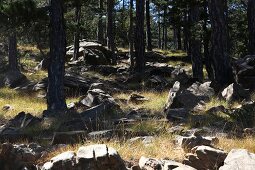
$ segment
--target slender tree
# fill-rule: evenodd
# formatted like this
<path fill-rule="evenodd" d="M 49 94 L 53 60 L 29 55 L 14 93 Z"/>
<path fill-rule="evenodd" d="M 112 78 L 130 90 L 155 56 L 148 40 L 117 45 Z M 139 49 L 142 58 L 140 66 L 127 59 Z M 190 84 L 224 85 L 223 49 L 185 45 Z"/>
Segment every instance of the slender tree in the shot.
<path fill-rule="evenodd" d="M 115 48 L 115 44 L 114 27 L 114 14 L 113 16 L 114 10 L 114 0 L 107 0 L 107 42 L 108 50 L 109 48 L 112 52 L 113 57 L 112 58 L 112 63 L 115 64 L 116 64 L 117 60 L 116 62 Z"/>
<path fill-rule="evenodd" d="M 15 31 L 10 34 L 12 35 L 9 35 L 8 46 L 8 59 L 9 67 L 9 71 L 13 71 L 17 72 L 16 71 L 20 72 L 18 68 L 18 61 L 17 46 L 17 42 L 16 35 Z"/>
<path fill-rule="evenodd" d="M 249 38 L 249 54 L 255 55 L 255 0 L 249 0 L 248 3 L 247 16 L 248 14 L 248 22 Z"/>
<path fill-rule="evenodd" d="M 210 18 L 212 29 L 212 40 L 211 38 L 212 46 L 211 53 L 213 69 L 214 71 L 215 83 L 221 87 L 223 87 L 233 82 L 234 81 L 232 69 L 230 61 L 229 51 L 228 44 L 228 39 L 227 18 L 227 1 L 225 0 L 209 0 L 209 8 Z"/>
<path fill-rule="evenodd" d="M 66 105 L 64 93 L 64 80 L 65 68 L 66 42 L 66 38 L 64 18 L 63 11 L 63 1 L 61 0 L 51 0 L 50 3 L 50 64 L 48 70 L 48 79 L 47 100 L 47 104 L 48 110 L 53 111 L 59 111 L 66 110 L 67 106 Z"/>
<path fill-rule="evenodd" d="M 74 6 L 75 4 L 75 17 L 76 29 L 74 35 L 74 51 L 73 60 L 77 60 L 79 56 L 78 57 L 79 53 L 79 48 L 80 32 L 80 27 L 81 11 L 81 4 L 80 0 L 76 0 Z"/>
<path fill-rule="evenodd" d="M 99 11 L 100 9 L 99 16 L 98 24 L 97 33 L 97 40 L 101 43 L 103 43 L 104 39 L 104 35 L 103 24 L 103 0 L 99 0 Z"/>
<path fill-rule="evenodd" d="M 134 65 L 134 61 L 135 63 L 134 58 L 134 30 L 133 26 L 134 28 L 133 13 L 133 9 L 134 7 L 133 0 L 130 0 L 129 18 L 130 19 L 129 32 L 129 54 L 131 65 L 131 69 L 133 69 Z"/>
<path fill-rule="evenodd" d="M 140 72 L 138 73 L 143 73 L 145 69 L 145 58 L 144 60 L 145 50 L 144 33 L 144 12 L 145 0 L 136 0 L 136 27 L 135 44 L 135 57 L 136 61 L 135 66 L 135 71 Z"/>
<path fill-rule="evenodd" d="M 195 2 L 195 3 L 191 5 L 189 19 L 192 24 L 189 35 L 190 35 L 190 45 L 189 50 L 190 50 L 189 54 L 191 55 L 192 64 L 193 78 L 198 79 L 196 80 L 202 81 L 203 79 L 203 66 L 201 48 L 201 42 L 199 34 L 198 22 L 200 17 L 200 11 L 198 2 Z"/>
<path fill-rule="evenodd" d="M 152 41 L 151 28 L 151 24 L 150 9 L 150 0 L 146 0 L 146 20 L 147 36 L 147 51 L 152 51 Z"/>
<path fill-rule="evenodd" d="M 158 8 L 158 47 L 160 50 L 162 42 L 161 37 L 161 20 L 160 11 Z"/>

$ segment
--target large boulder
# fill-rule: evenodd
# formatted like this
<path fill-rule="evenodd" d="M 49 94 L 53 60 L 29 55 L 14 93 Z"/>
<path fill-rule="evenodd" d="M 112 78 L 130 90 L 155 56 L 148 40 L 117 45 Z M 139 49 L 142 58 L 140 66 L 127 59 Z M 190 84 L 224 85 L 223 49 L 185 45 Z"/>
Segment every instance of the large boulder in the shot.
<path fill-rule="evenodd" d="M 152 158 L 147 158 L 142 156 L 139 160 L 139 168 L 142 170 L 195 170 L 195 169 L 187 165 L 185 165 L 181 163 L 170 160 L 160 160 Z"/>
<path fill-rule="evenodd" d="M 198 83 L 199 82 L 193 84 L 193 85 L 186 89 L 183 90 L 182 91 L 180 82 L 177 81 L 173 86 L 174 87 L 170 89 L 167 102 L 166 105 L 165 110 L 176 108 L 184 108 L 188 110 L 194 110 L 199 104 L 209 100 L 214 94 L 214 90 L 210 87 L 211 82 L 207 82 L 202 84 Z"/>
<path fill-rule="evenodd" d="M 34 163 L 45 153 L 45 149 L 36 143 L 26 144 L 13 145 L 9 143 L 5 143 L 1 145 L 0 162 L 0 169 L 35 169 Z"/>
<path fill-rule="evenodd" d="M 176 143 L 177 141 L 178 145 L 182 147 L 185 152 L 190 152 L 194 147 L 203 145 L 207 146 L 211 146 L 218 143 L 218 138 L 214 137 L 204 137 L 197 134 L 193 134 L 193 135 L 187 137 L 185 136 L 177 136 Z"/>
<path fill-rule="evenodd" d="M 217 169 L 221 166 L 222 166 L 225 159 L 227 155 L 227 153 L 221 150 L 217 149 L 207 146 L 199 146 L 192 149 L 192 153 L 187 154 L 186 157 L 183 162 L 185 164 L 200 170 Z"/>
<path fill-rule="evenodd" d="M 255 55 L 249 55 L 247 56 L 239 59 L 235 62 L 234 66 L 235 69 L 237 82 L 241 84 L 244 88 L 255 89 Z"/>
<path fill-rule="evenodd" d="M 228 154 L 224 162 L 224 166 L 220 167 L 220 170 L 238 170 L 242 169 L 245 170 L 254 170 L 255 168 L 255 154 L 253 153 L 249 153 L 247 150 L 243 149 L 232 149 Z"/>
<path fill-rule="evenodd" d="M 77 152 L 77 157 L 78 167 L 82 168 L 80 169 L 100 170 L 104 170 L 108 169 L 115 170 L 125 170 L 126 168 L 123 161 L 116 150 L 103 144 L 99 144 L 95 145 L 92 145 L 84 147 L 80 147 Z"/>
<path fill-rule="evenodd" d="M 249 90 L 244 89 L 241 85 L 234 83 L 231 84 L 223 90 L 221 94 L 222 94 L 222 96 L 225 100 L 229 102 L 234 101 L 242 100 L 244 99 L 248 99 L 250 95 L 249 92 Z"/>

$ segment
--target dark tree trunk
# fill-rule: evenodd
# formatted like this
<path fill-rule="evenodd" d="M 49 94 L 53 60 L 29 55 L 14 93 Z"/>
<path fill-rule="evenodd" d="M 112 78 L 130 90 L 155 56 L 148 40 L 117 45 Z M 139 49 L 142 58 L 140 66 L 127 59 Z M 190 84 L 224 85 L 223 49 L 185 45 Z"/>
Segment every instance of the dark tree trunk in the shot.
<path fill-rule="evenodd" d="M 162 42 L 161 41 L 161 22 L 160 11 L 158 11 L 158 47 L 160 50 Z"/>
<path fill-rule="evenodd" d="M 164 23 L 163 27 L 164 25 L 163 30 L 164 28 L 163 32 L 164 36 L 163 34 L 164 40 L 164 44 L 163 49 L 165 49 L 166 51 L 167 47 L 168 40 L 167 33 L 168 35 L 167 30 L 167 25 L 166 21 L 167 23 L 166 19 L 167 15 L 166 17 L 167 13 L 167 7 L 165 7 L 164 10 Z"/>
<path fill-rule="evenodd" d="M 75 16 L 76 28 L 74 36 L 74 51 L 73 60 L 77 60 L 79 56 L 79 48 L 80 32 L 80 26 L 81 10 L 81 4 L 77 2 L 75 9 Z"/>
<path fill-rule="evenodd" d="M 104 37 L 103 22 L 103 0 L 99 0 L 99 8 L 100 10 L 98 23 L 97 34 L 97 38 L 98 42 L 103 43 L 104 41 Z"/>
<path fill-rule="evenodd" d="M 198 81 L 202 81 L 203 79 L 203 66 L 201 48 L 201 41 L 199 38 L 198 22 L 200 17 L 199 6 L 197 5 L 195 5 L 191 7 L 190 11 L 189 20 L 192 24 L 189 35 L 190 35 L 190 50 L 189 54 L 191 55 L 192 64 L 193 78 L 197 79 Z"/>
<path fill-rule="evenodd" d="M 189 47 L 188 40 L 189 42 L 189 37 L 188 32 L 189 28 L 188 15 L 186 11 L 184 14 L 184 26 L 183 30 L 184 40 L 183 39 L 184 49 L 186 51 L 188 51 Z"/>
<path fill-rule="evenodd" d="M 213 68 L 214 72 L 215 82 L 218 86 L 222 87 L 231 83 L 234 81 L 232 69 L 231 65 L 230 60 L 228 45 L 228 40 L 227 19 L 227 12 L 226 5 L 227 1 L 225 0 L 210 0 L 209 3 L 209 10 L 212 29 L 212 41 L 211 39 L 212 44 L 211 55 L 213 64 Z"/>
<path fill-rule="evenodd" d="M 182 42 L 181 31 L 181 27 L 182 26 L 178 25 L 177 34 L 177 43 L 178 41 L 177 45 L 178 43 L 177 48 L 178 50 L 182 50 Z"/>
<path fill-rule="evenodd" d="M 115 43 L 114 39 L 115 41 L 114 30 L 114 17 L 113 13 L 114 7 L 114 0 L 107 0 L 107 42 L 108 50 L 109 48 L 112 52 L 112 63 L 115 64 L 116 64 L 117 60 L 116 62 L 115 47 Z"/>
<path fill-rule="evenodd" d="M 130 68 L 131 66 L 131 70 L 133 69 L 135 61 L 134 60 L 134 32 L 133 21 L 134 23 L 133 14 L 133 9 L 134 7 L 133 0 L 130 0 L 130 7 L 129 11 L 130 9 L 129 13 L 130 17 L 129 15 L 130 20 L 129 31 L 129 55 L 131 64 Z"/>
<path fill-rule="evenodd" d="M 177 33 L 177 29 L 175 25 L 173 25 L 173 44 L 175 51 L 177 48 L 178 44 Z"/>
<path fill-rule="evenodd" d="M 48 70 L 48 79 L 47 100 L 47 104 L 48 110 L 55 111 L 59 111 L 66 110 L 67 106 L 66 105 L 64 93 L 64 80 L 65 68 L 66 42 L 65 25 L 64 21 L 63 8 L 63 1 L 61 0 L 51 0 L 50 5 L 51 5 L 50 12 L 50 64 Z"/>
<path fill-rule="evenodd" d="M 143 73 L 145 69 L 145 58 L 144 60 L 145 50 L 144 33 L 144 12 L 145 0 L 136 0 L 136 30 L 135 47 L 135 59 L 136 57 L 135 70 L 136 72 Z"/>
<path fill-rule="evenodd" d="M 247 11 L 248 17 L 248 22 L 249 38 L 249 54 L 254 55 L 255 55 L 255 0 L 249 0 L 248 3 L 248 7 Z"/>
<path fill-rule="evenodd" d="M 203 4 L 204 6 L 204 14 L 203 31 L 203 40 L 204 52 L 204 56 L 205 66 L 208 76 L 208 77 L 212 82 L 214 79 L 212 64 L 212 61 L 209 50 L 210 34 L 210 32 L 207 27 L 208 13 L 208 4 L 207 0 L 204 0 Z"/>
<path fill-rule="evenodd" d="M 150 13 L 150 0 L 146 0 L 146 20 L 147 36 L 147 51 L 152 51 L 152 41 L 151 28 Z"/>
<path fill-rule="evenodd" d="M 9 67 L 9 71 L 19 71 L 18 66 L 18 61 L 17 46 L 16 33 L 12 33 L 9 37 L 8 52 L 8 59 Z"/>

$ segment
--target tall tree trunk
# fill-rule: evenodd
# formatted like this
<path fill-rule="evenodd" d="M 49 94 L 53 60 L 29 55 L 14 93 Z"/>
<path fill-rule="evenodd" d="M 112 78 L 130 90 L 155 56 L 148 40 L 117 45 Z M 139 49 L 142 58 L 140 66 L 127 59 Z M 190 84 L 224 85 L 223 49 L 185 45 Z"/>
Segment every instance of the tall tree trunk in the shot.
<path fill-rule="evenodd" d="M 249 54 L 254 55 L 255 55 L 255 0 L 249 0 L 248 3 L 247 16 L 248 14 L 248 22 L 249 38 Z"/>
<path fill-rule="evenodd" d="M 188 34 L 189 30 L 188 32 L 189 28 L 188 15 L 188 14 L 186 10 L 185 9 L 184 16 L 184 25 L 183 32 L 184 38 L 183 42 L 184 50 L 187 51 L 188 51 L 189 47 L 189 42 L 188 44 L 189 40 L 189 34 L 188 36 L 189 32 Z"/>
<path fill-rule="evenodd" d="M 112 63 L 115 64 L 116 64 L 117 60 L 116 62 L 115 48 L 115 44 L 114 27 L 114 17 L 113 13 L 114 7 L 114 0 L 107 0 L 107 42 L 108 50 L 109 48 L 112 52 Z"/>
<path fill-rule="evenodd" d="M 182 42 L 181 31 L 181 27 L 178 23 L 177 30 L 177 43 L 178 41 L 177 45 L 178 43 L 177 48 L 178 50 L 182 50 Z"/>
<path fill-rule="evenodd" d="M 19 71 L 18 66 L 18 61 L 17 46 L 16 33 L 14 32 L 15 33 L 11 33 L 10 37 L 9 35 L 8 54 L 8 59 L 9 67 L 9 71 Z"/>
<path fill-rule="evenodd" d="M 228 36 L 227 23 L 226 0 L 210 0 L 209 3 L 209 10 L 212 29 L 212 41 L 211 39 L 212 45 L 211 54 L 213 65 L 214 75 L 215 79 L 215 83 L 221 87 L 223 87 L 233 82 L 234 80 L 233 73 L 231 65 L 230 60 L 228 45 Z"/>
<path fill-rule="evenodd" d="M 151 28 L 150 13 L 150 0 L 146 0 L 146 20 L 147 36 L 147 51 L 152 51 L 152 41 Z"/>
<path fill-rule="evenodd" d="M 203 66 L 201 48 L 201 41 L 199 38 L 198 22 L 200 17 L 199 6 L 196 4 L 190 8 L 190 11 L 189 20 L 192 24 L 189 35 L 190 35 L 190 52 L 189 52 L 191 56 L 192 64 L 193 78 L 197 79 L 198 81 L 202 81 L 203 79 Z"/>
<path fill-rule="evenodd" d="M 135 67 L 135 71 L 140 72 L 138 73 L 143 73 L 145 69 L 145 58 L 144 60 L 145 50 L 144 33 L 144 12 L 145 0 L 136 0 L 136 30 L 135 47 L 135 56 L 136 60 Z"/>
<path fill-rule="evenodd" d="M 212 61 L 209 50 L 210 34 L 210 33 L 207 27 L 208 15 L 208 4 L 207 0 L 204 0 L 203 5 L 204 9 L 203 13 L 204 11 L 204 15 L 203 30 L 203 39 L 204 55 L 205 66 L 208 76 L 208 77 L 212 82 L 214 79 L 212 64 Z"/>
<path fill-rule="evenodd" d="M 162 42 L 161 39 L 161 23 L 160 10 L 158 10 L 158 47 L 160 50 Z"/>
<path fill-rule="evenodd" d="M 133 14 L 133 9 L 134 7 L 133 0 L 130 0 L 129 19 L 130 17 L 129 33 L 129 55 L 131 64 L 130 68 L 131 66 L 131 70 L 133 69 L 135 61 L 134 60 L 134 28 L 133 21 L 134 23 Z"/>
<path fill-rule="evenodd" d="M 102 43 L 102 45 L 104 41 L 104 37 L 103 22 L 103 0 L 99 0 L 99 10 L 100 10 L 98 23 L 97 34 L 97 38 L 98 42 Z"/>
<path fill-rule="evenodd" d="M 48 110 L 59 111 L 66 110 L 67 106 L 66 105 L 64 93 L 64 82 L 65 66 L 66 44 L 66 38 L 64 18 L 63 11 L 63 1 L 61 0 L 51 0 L 50 3 L 50 64 L 48 70 L 48 79 L 47 100 L 47 104 Z"/>
<path fill-rule="evenodd" d="M 165 49 L 167 49 L 168 38 L 167 34 L 168 36 L 167 29 L 167 25 L 166 21 L 167 23 L 166 19 L 167 15 L 166 17 L 167 13 L 167 7 L 165 7 L 164 10 L 164 29 L 163 27 L 164 31 L 164 45 L 163 49 L 167 50 Z"/>
<path fill-rule="evenodd" d="M 75 9 L 75 16 L 76 28 L 74 36 L 74 51 L 73 60 L 77 60 L 79 56 L 79 48 L 80 32 L 80 26 L 81 10 L 81 4 L 77 2 Z"/>

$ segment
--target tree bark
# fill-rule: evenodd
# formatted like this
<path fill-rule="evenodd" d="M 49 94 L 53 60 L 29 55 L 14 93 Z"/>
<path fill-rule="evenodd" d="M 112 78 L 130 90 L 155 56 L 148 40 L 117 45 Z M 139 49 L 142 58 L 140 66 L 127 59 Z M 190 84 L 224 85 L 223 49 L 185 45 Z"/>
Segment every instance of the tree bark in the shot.
<path fill-rule="evenodd" d="M 66 110 L 67 106 L 66 105 L 64 93 L 64 82 L 65 66 L 66 44 L 66 38 L 64 18 L 63 11 L 63 1 L 61 0 L 51 0 L 50 3 L 50 64 L 48 70 L 48 78 L 47 101 L 47 106 L 48 110 L 53 111 L 59 111 Z"/>
<path fill-rule="evenodd" d="M 190 35 L 190 52 L 189 52 L 191 56 L 192 64 L 193 78 L 199 80 L 197 81 L 202 81 L 203 79 L 203 66 L 201 48 L 201 41 L 199 38 L 198 22 L 200 17 L 199 7 L 196 3 L 195 5 L 191 6 L 190 11 L 189 20 L 192 24 L 189 35 Z"/>
<path fill-rule="evenodd" d="M 99 0 L 99 8 L 100 10 L 98 23 L 97 34 L 97 38 L 98 42 L 102 43 L 102 45 L 104 41 L 104 37 L 103 22 L 103 0 Z"/>
<path fill-rule="evenodd" d="M 167 34 L 168 36 L 167 29 L 167 25 L 166 21 L 167 23 L 166 19 L 167 15 L 166 17 L 167 13 L 167 7 L 165 7 L 164 10 L 164 29 L 163 27 L 164 31 L 163 30 L 164 34 L 164 45 L 163 49 L 167 50 L 165 49 L 167 49 L 168 38 Z"/>
<path fill-rule="evenodd" d="M 181 31 L 181 27 L 182 26 L 178 25 L 177 34 L 177 43 L 178 41 L 177 45 L 178 43 L 177 48 L 178 50 L 182 50 L 182 42 Z"/>
<path fill-rule="evenodd" d="M 75 16 L 76 28 L 74 36 L 74 51 L 73 60 L 77 60 L 79 56 L 78 57 L 79 53 L 79 48 L 80 32 L 80 26 L 81 10 L 81 4 L 77 2 L 76 6 L 75 7 Z"/>
<path fill-rule="evenodd" d="M 9 37 L 8 44 L 9 42 L 8 47 L 8 59 L 9 67 L 9 71 L 19 71 L 18 66 L 18 61 L 17 46 L 16 34 L 14 31 Z"/>
<path fill-rule="evenodd" d="M 212 38 L 211 42 L 212 42 L 211 56 L 212 58 L 215 81 L 215 82 L 219 87 L 223 87 L 227 85 L 232 83 L 234 80 L 233 73 L 231 65 L 230 60 L 228 45 L 228 36 L 227 23 L 226 0 L 210 0 L 209 3 L 209 10 L 212 29 Z"/>
<path fill-rule="evenodd" d="M 210 32 L 207 27 L 208 15 L 208 4 L 207 0 L 204 0 L 203 4 L 204 10 L 204 14 L 203 31 L 203 39 L 204 55 L 205 66 L 208 76 L 208 77 L 212 82 L 214 79 L 212 64 L 212 61 L 209 50 L 210 34 Z"/>
<path fill-rule="evenodd" d="M 151 19 L 150 14 L 150 0 L 146 0 L 146 20 L 147 36 L 147 51 L 152 51 L 152 42 L 151 27 L 151 23 L 150 19 L 151 21 L 150 17 Z"/>
<path fill-rule="evenodd" d="M 247 16 L 248 14 L 248 23 L 249 39 L 249 46 L 248 44 L 249 54 L 251 55 L 255 55 L 255 0 L 249 0 L 248 3 Z"/>
<path fill-rule="evenodd" d="M 134 66 L 135 61 L 134 60 L 134 30 L 133 26 L 134 28 L 133 22 L 134 24 L 133 13 L 133 9 L 134 7 L 133 0 L 130 0 L 129 19 L 130 17 L 129 33 L 129 54 L 131 65 L 130 64 L 131 70 L 132 70 Z"/>
<path fill-rule="evenodd" d="M 115 64 L 116 64 L 117 60 L 116 62 L 115 48 L 115 44 L 114 27 L 114 20 L 113 16 L 114 17 L 113 13 L 114 7 L 114 0 L 107 0 L 107 42 L 108 50 L 109 48 L 112 52 L 112 63 Z"/>
<path fill-rule="evenodd" d="M 145 0 L 136 0 L 136 30 L 135 47 L 135 57 L 136 61 L 135 66 L 135 71 L 141 73 L 143 73 L 145 69 L 145 62 L 144 58 L 145 52 L 144 32 L 144 12 Z"/>
<path fill-rule="evenodd" d="M 160 50 L 162 42 L 161 39 L 161 21 L 160 12 L 158 9 L 158 47 Z"/>

